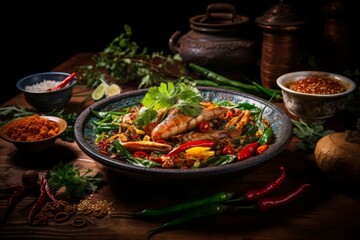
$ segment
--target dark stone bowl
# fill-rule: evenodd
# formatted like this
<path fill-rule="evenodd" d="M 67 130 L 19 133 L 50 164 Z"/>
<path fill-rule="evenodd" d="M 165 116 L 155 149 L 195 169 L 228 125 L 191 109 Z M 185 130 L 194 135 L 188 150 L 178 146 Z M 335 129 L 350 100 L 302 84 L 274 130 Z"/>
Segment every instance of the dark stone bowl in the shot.
<path fill-rule="evenodd" d="M 52 80 L 60 82 L 70 75 L 69 73 L 61 72 L 44 72 L 27 76 L 19 80 L 16 85 L 17 88 L 24 93 L 24 96 L 26 100 L 31 106 L 40 111 L 44 112 L 61 109 L 68 103 L 72 96 L 73 87 L 76 83 L 76 77 L 74 77 L 70 83 L 66 86 L 58 90 L 51 91 L 37 92 L 33 92 L 25 90 L 26 86 L 35 84 L 41 82 L 45 80 Z"/>

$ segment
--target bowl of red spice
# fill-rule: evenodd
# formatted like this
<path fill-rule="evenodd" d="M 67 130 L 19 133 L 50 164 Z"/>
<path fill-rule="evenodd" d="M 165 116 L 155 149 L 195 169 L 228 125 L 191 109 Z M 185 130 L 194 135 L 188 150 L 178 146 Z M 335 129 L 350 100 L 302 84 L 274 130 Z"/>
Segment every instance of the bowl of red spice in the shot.
<path fill-rule="evenodd" d="M 28 152 L 38 152 L 47 149 L 53 145 L 55 141 L 67 128 L 67 123 L 64 119 L 54 116 L 45 116 L 34 114 L 34 115 L 18 118 L 10 121 L 3 125 L 0 129 L 0 137 L 6 141 L 10 142 L 20 150 Z"/>
<path fill-rule="evenodd" d="M 286 109 L 293 115 L 306 122 L 323 122 L 327 119 L 335 115 L 337 111 L 343 108 L 355 89 L 356 85 L 354 81 L 347 77 L 334 73 L 318 71 L 299 71 L 285 74 L 277 78 L 277 84 L 282 90 L 283 98 Z"/>

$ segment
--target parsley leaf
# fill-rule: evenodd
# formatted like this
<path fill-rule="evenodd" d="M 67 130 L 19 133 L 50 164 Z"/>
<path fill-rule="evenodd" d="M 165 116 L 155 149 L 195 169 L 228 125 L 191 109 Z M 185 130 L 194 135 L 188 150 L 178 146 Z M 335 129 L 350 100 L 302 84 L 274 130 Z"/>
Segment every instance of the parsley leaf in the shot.
<path fill-rule="evenodd" d="M 85 173 L 81 174 L 79 169 L 76 168 L 73 164 L 60 162 L 57 166 L 50 170 L 46 173 L 46 177 L 48 181 L 50 189 L 55 193 L 57 191 L 62 187 L 66 187 L 66 196 L 73 201 L 77 201 L 85 197 L 85 195 L 91 193 L 96 192 L 98 188 L 104 184 L 103 175 L 99 172 L 94 175 L 87 175 L 93 171 L 92 169 L 88 169 Z"/>
<path fill-rule="evenodd" d="M 297 136 L 301 141 L 297 143 L 297 147 L 307 152 L 312 152 L 315 148 L 316 144 L 320 138 L 334 132 L 333 130 L 325 130 L 323 125 L 318 123 L 306 123 L 302 121 L 297 121 L 292 119 L 293 129 L 293 134 Z"/>
<path fill-rule="evenodd" d="M 186 115 L 194 117 L 201 113 L 201 107 L 200 102 L 202 99 L 199 90 L 195 87 L 187 85 L 183 82 L 179 82 L 175 84 L 175 86 L 173 82 L 169 82 L 165 83 L 163 82 L 157 87 L 151 87 L 146 94 L 141 102 L 144 107 L 139 114 L 135 120 L 135 123 L 138 128 L 148 125 L 152 121 L 156 120 L 158 116 L 158 109 L 165 109 L 166 112 L 172 108 L 177 108 L 181 112 Z"/>

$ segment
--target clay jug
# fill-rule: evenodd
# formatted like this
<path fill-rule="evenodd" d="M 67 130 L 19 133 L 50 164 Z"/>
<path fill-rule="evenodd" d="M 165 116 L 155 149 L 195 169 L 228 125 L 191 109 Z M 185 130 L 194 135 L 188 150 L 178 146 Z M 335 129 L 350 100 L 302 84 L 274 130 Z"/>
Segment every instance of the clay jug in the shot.
<path fill-rule="evenodd" d="M 176 31 L 169 39 L 169 46 L 171 51 L 175 54 L 179 54 L 185 63 L 191 62 L 200 65 L 220 74 L 234 79 L 238 78 L 238 74 L 242 74 L 246 73 L 255 66 L 258 56 L 258 50 L 254 40 L 251 39 L 248 29 L 249 17 L 237 15 L 236 10 L 233 5 L 225 3 L 215 3 L 208 5 L 206 14 L 196 16 L 189 18 L 191 30 L 182 36 L 180 31 Z"/>

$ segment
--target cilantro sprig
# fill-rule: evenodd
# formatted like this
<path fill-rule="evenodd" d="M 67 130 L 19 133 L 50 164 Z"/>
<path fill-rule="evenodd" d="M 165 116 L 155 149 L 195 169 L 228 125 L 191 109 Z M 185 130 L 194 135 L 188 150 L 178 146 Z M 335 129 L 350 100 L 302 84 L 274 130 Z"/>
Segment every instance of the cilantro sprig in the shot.
<path fill-rule="evenodd" d="M 157 87 L 151 87 L 146 94 L 141 102 L 144 107 L 137 117 L 135 123 L 138 128 L 149 125 L 153 121 L 157 119 L 158 115 L 158 110 L 163 108 L 167 112 L 171 109 L 175 108 L 185 115 L 193 117 L 199 115 L 201 112 L 201 108 L 200 101 L 202 100 L 200 92 L 197 88 L 186 84 L 182 82 L 175 83 L 175 86 L 173 82 L 169 82 L 165 83 L 163 82 Z"/>
<path fill-rule="evenodd" d="M 297 143 L 297 147 L 307 152 L 312 152 L 315 148 L 316 144 L 320 138 L 324 137 L 325 136 L 334 132 L 334 130 L 330 130 L 324 129 L 324 128 L 323 124 L 319 123 L 308 123 L 291 119 L 293 126 L 293 134 L 297 136 L 300 140 L 301 141 Z"/>
<path fill-rule="evenodd" d="M 79 169 L 72 165 L 74 164 L 61 162 L 46 173 L 46 177 L 48 181 L 50 189 L 55 193 L 57 191 L 62 187 L 66 187 L 66 196 L 70 199 L 76 201 L 84 198 L 86 194 L 88 194 L 96 192 L 98 188 L 104 184 L 103 175 L 99 172 L 94 175 L 90 175 L 88 174 L 94 171 L 92 169 L 88 169 L 85 173 L 81 174 Z"/>

